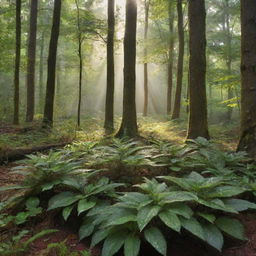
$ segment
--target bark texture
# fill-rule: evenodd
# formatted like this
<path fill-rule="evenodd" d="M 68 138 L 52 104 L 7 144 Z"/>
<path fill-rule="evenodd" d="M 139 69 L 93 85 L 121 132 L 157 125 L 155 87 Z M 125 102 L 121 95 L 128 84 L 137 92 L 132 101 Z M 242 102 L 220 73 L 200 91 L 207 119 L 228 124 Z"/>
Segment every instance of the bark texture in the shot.
<path fill-rule="evenodd" d="M 206 83 L 206 21 L 205 0 L 190 0 L 188 8 L 189 24 L 189 47 L 190 51 L 189 66 L 189 95 L 190 100 L 189 111 L 189 123 L 187 139 L 194 139 L 198 137 L 203 137 L 209 139 L 207 113 Z"/>
<path fill-rule="evenodd" d="M 106 92 L 105 113 L 105 121 L 104 126 L 106 133 L 112 133 L 114 130 L 114 97 L 115 81 L 114 60 L 114 46 L 115 24 L 115 0 L 108 0 L 108 27 L 107 48 L 107 88 Z"/>
<path fill-rule="evenodd" d="M 136 105 L 136 41 L 137 19 L 137 0 L 126 0 L 126 22 L 125 27 L 124 50 L 124 78 L 123 109 L 123 113 L 121 126 L 119 131 L 117 134 L 118 137 L 136 137 L 138 134 L 137 122 Z"/>
<path fill-rule="evenodd" d="M 28 122 L 32 122 L 34 118 L 35 104 L 35 73 L 36 51 L 36 46 L 37 24 L 38 2 L 38 0 L 31 0 L 30 3 L 31 4 L 30 11 L 30 26 L 29 30 L 28 49 L 27 71 L 27 104 L 26 121 Z"/>
<path fill-rule="evenodd" d="M 178 25 L 179 45 L 178 61 L 177 68 L 177 77 L 176 92 L 175 97 L 174 108 L 173 112 L 172 119 L 177 119 L 180 117 L 181 101 L 182 86 L 183 78 L 184 50 L 184 26 L 183 17 L 182 0 L 177 0 L 177 5 L 178 21 Z"/>
<path fill-rule="evenodd" d="M 256 87 L 256 23 L 256 0 L 241 0 L 241 28 L 242 34 L 241 51 L 242 55 L 241 64 L 242 86 L 241 99 L 241 136 L 240 141 L 238 146 L 238 150 L 244 150 L 248 152 L 250 156 L 255 158 L 256 154 Z"/>
<path fill-rule="evenodd" d="M 21 41 L 21 0 L 16 0 L 16 50 L 15 65 L 14 84 L 14 112 L 13 123 L 16 125 L 20 124 L 19 123 L 19 107 L 20 95 L 19 91 L 20 85 L 19 87 L 20 81 L 20 61 Z"/>
<path fill-rule="evenodd" d="M 52 26 L 50 43 L 49 47 L 48 66 L 48 73 L 47 82 L 46 95 L 44 112 L 43 125 L 45 127 L 50 126 L 50 128 L 53 124 L 54 99 L 55 93 L 55 86 L 56 66 L 57 50 L 59 34 L 60 24 L 61 9 L 61 5 L 62 1 L 60 0 L 55 0 L 54 5 L 53 22 Z"/>

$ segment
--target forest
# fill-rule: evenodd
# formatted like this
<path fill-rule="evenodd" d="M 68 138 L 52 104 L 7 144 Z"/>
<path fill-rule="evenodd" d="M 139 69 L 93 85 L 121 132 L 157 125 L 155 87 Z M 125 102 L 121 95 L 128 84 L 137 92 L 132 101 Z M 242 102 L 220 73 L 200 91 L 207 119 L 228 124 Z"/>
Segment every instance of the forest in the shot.
<path fill-rule="evenodd" d="M 0 0 L 0 256 L 206 256 L 256 256 L 256 0 Z"/>

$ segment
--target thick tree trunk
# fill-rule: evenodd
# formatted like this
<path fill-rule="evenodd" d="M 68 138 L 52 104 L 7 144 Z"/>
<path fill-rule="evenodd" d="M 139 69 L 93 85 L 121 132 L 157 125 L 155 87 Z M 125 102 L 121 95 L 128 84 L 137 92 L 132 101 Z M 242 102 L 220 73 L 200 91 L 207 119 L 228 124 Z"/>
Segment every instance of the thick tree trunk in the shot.
<path fill-rule="evenodd" d="M 36 51 L 36 46 L 37 24 L 38 2 L 38 0 L 31 0 L 30 3 L 31 4 L 30 11 L 30 27 L 29 31 L 28 50 L 27 72 L 27 104 L 26 121 L 28 122 L 32 122 L 34 117 L 35 101 L 35 73 Z"/>
<path fill-rule="evenodd" d="M 79 42 L 79 47 L 78 51 L 79 61 L 79 86 L 78 101 L 77 118 L 77 127 L 79 128 L 81 124 L 81 106 L 82 94 L 82 90 L 83 68 L 83 64 L 82 47 L 82 42 L 81 37 L 80 35 Z"/>
<path fill-rule="evenodd" d="M 61 5 L 62 1 L 60 0 L 55 0 L 54 5 L 53 22 L 52 26 L 50 43 L 49 47 L 48 68 L 47 86 L 46 91 L 45 105 L 44 112 L 43 126 L 45 127 L 50 126 L 50 128 L 53 124 L 54 99 L 55 91 L 55 87 L 56 65 L 57 49 L 58 43 L 59 31 L 60 27 Z"/>
<path fill-rule="evenodd" d="M 190 0 L 188 9 L 189 23 L 189 46 L 190 50 L 189 69 L 189 83 L 190 105 L 189 123 L 187 139 L 194 139 L 198 137 L 204 137 L 209 139 L 207 113 L 206 85 L 206 21 L 205 0 Z"/>
<path fill-rule="evenodd" d="M 45 33 L 43 30 L 41 38 L 40 53 L 39 73 L 39 107 L 40 113 L 43 113 L 43 109 L 44 93 L 44 49 Z"/>
<path fill-rule="evenodd" d="M 149 0 L 145 0 L 145 20 L 144 37 L 144 41 L 145 45 L 144 48 L 144 103 L 143 112 L 143 116 L 147 116 L 148 114 L 148 68 L 147 57 L 148 53 L 147 46 L 148 30 L 149 24 L 149 12 L 150 2 Z"/>
<path fill-rule="evenodd" d="M 20 78 L 19 80 L 20 74 L 20 60 L 21 40 L 21 0 L 16 0 L 16 50 L 15 65 L 14 84 L 14 114 L 13 123 L 16 125 L 20 124 L 19 123 L 19 99 L 20 97 L 19 90 Z"/>
<path fill-rule="evenodd" d="M 168 71 L 168 75 L 167 92 L 167 115 L 169 115 L 171 114 L 172 106 L 172 99 L 173 81 L 173 68 L 174 50 L 174 18 L 173 1 L 171 0 L 168 1 L 169 9 L 169 30 L 170 34 L 169 49 Z"/>
<path fill-rule="evenodd" d="M 121 126 L 119 131 L 117 134 L 118 137 L 136 137 L 138 134 L 137 122 L 136 105 L 136 41 L 137 19 L 137 0 L 126 0 L 126 22 L 125 26 L 124 49 L 124 83 L 123 106 L 123 114 Z"/>
<path fill-rule="evenodd" d="M 183 17 L 182 0 L 178 0 L 177 2 L 178 22 L 179 45 L 178 63 L 177 66 L 177 77 L 176 92 L 175 97 L 174 108 L 173 112 L 172 119 L 177 119 L 180 117 L 181 99 L 182 89 L 183 75 L 184 47 L 184 30 Z"/>
<path fill-rule="evenodd" d="M 241 136 L 240 141 L 238 146 L 238 150 L 244 150 L 248 152 L 250 156 L 255 157 L 256 155 L 256 91 L 256 27 L 256 0 L 241 0 L 241 27 L 242 35 L 241 50 L 242 54 L 241 67 L 242 81 L 241 104 Z"/>
<path fill-rule="evenodd" d="M 105 120 L 104 127 L 107 134 L 113 132 L 114 130 L 114 98 L 115 80 L 114 59 L 114 46 L 115 24 L 115 0 L 108 0 L 108 28 L 107 49 L 107 88 L 106 92 L 105 113 Z"/>

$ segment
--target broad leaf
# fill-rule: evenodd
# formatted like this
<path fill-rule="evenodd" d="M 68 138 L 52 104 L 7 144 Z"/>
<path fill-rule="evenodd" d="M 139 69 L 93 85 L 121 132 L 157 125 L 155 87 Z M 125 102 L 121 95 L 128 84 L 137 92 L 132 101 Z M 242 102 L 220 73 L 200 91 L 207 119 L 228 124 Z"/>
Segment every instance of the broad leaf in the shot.
<path fill-rule="evenodd" d="M 79 230 L 79 239 L 81 240 L 89 236 L 93 233 L 95 225 L 93 222 L 88 220 L 88 221 L 81 226 Z"/>
<path fill-rule="evenodd" d="M 229 206 L 233 208 L 237 211 L 239 212 L 248 210 L 249 209 L 256 209 L 256 204 L 250 202 L 245 200 L 237 199 L 227 199 L 229 200 L 225 200 L 224 203 Z"/>
<path fill-rule="evenodd" d="M 70 205 L 70 206 L 65 207 L 62 212 L 62 215 L 65 221 L 67 221 L 67 220 L 71 213 L 74 207 L 74 205 Z"/>
<path fill-rule="evenodd" d="M 84 212 L 92 208 L 96 205 L 96 202 L 94 201 L 88 201 L 85 199 L 83 199 L 78 202 L 77 212 L 78 210 L 78 215 L 79 215 Z"/>
<path fill-rule="evenodd" d="M 127 256 L 137 256 L 139 255 L 140 247 L 140 238 L 138 236 L 131 234 L 126 238 L 124 245 L 124 255 Z"/>
<path fill-rule="evenodd" d="M 55 208 L 65 207 L 70 205 L 79 200 L 79 198 L 77 194 L 70 192 L 63 192 L 61 193 L 56 195 L 52 197 L 49 201 L 48 206 L 48 210 L 57 209 Z"/>
<path fill-rule="evenodd" d="M 210 245 L 215 248 L 219 251 L 221 252 L 224 241 L 222 233 L 220 231 L 215 225 L 211 224 L 208 224 L 203 226 L 205 237 L 206 242 Z"/>
<path fill-rule="evenodd" d="M 181 223 L 183 228 L 184 228 L 191 233 L 196 236 L 203 240 L 205 240 L 204 232 L 202 227 L 200 223 L 194 218 L 193 217 L 190 219 L 181 218 Z"/>
<path fill-rule="evenodd" d="M 163 222 L 164 223 L 170 228 L 178 232 L 180 232 L 181 226 L 180 220 L 179 219 L 176 214 L 172 213 L 172 211 L 171 210 L 168 210 L 161 212 L 159 215 L 160 218 Z"/>

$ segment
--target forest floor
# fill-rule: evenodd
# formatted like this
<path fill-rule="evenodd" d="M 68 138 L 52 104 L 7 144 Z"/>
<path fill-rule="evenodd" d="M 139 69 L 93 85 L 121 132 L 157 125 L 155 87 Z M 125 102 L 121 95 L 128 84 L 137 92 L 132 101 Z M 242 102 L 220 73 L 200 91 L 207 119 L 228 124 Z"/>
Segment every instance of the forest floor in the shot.
<path fill-rule="evenodd" d="M 35 147 L 39 145 L 49 145 L 63 142 L 97 140 L 103 137 L 102 121 L 99 119 L 88 119 L 82 124 L 82 128 L 78 131 L 75 130 L 73 121 L 67 121 L 63 122 L 49 133 L 40 129 L 40 125 L 36 123 L 32 126 L 23 126 L 15 127 L 2 123 L 0 125 L 0 157 L 13 150 Z M 60 255 L 54 250 L 49 251 L 46 247 L 50 244 L 56 243 L 61 244 L 63 250 L 68 253 L 63 255 L 72 255 L 76 256 L 75 252 L 86 250 L 89 248 L 89 241 L 80 242 L 77 235 L 72 228 L 65 227 L 57 220 L 56 222 L 56 216 L 49 215 L 43 217 L 41 220 L 34 223 L 30 223 L 28 228 L 34 232 L 51 228 L 58 228 L 58 232 L 37 240 L 31 246 L 31 252 L 24 254 L 28 256 L 41 256 L 46 255 L 55 256 Z M 142 136 L 148 139 L 153 138 L 170 141 L 176 144 L 183 144 L 186 136 L 186 126 L 184 122 L 180 122 L 166 121 L 160 118 L 157 119 L 139 118 L 139 127 Z M 256 256 L 256 217 L 250 214 L 240 215 L 241 220 L 245 224 L 248 241 L 239 245 L 229 244 L 229 248 L 224 250 L 222 254 L 213 253 L 212 255 L 233 256 Z M 213 141 L 220 146 L 221 150 L 234 151 L 238 140 L 238 127 L 234 125 L 227 126 L 211 125 L 210 130 Z M 198 241 L 189 239 L 183 239 L 181 244 L 179 241 L 172 241 L 169 256 L 209 256 L 211 255 L 207 249 L 198 244 Z M 13 184 L 20 182 L 21 176 L 9 172 L 17 163 L 6 163 L 0 167 L 0 187 Z M 90 251 L 90 256 L 100 256 L 100 250 L 98 247 Z M 142 256 L 151 256 L 158 255 L 150 251 L 146 251 L 139 254 Z M 0 194 L 0 200 L 11 194 Z"/>

